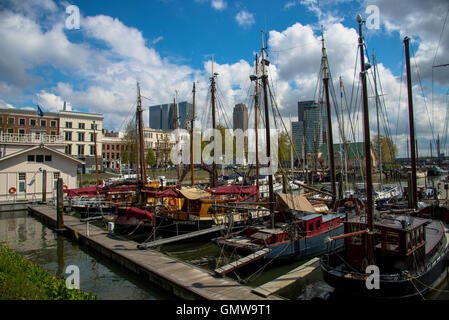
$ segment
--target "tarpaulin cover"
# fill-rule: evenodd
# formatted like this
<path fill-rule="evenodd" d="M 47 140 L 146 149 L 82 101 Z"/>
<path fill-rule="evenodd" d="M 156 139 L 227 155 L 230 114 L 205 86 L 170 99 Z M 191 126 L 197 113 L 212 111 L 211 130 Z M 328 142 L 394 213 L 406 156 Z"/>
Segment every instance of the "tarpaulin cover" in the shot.
<path fill-rule="evenodd" d="M 129 217 L 134 217 L 141 220 L 144 219 L 150 219 L 153 223 L 154 221 L 154 215 L 148 211 L 133 207 L 129 207 L 126 212 L 126 216 Z"/>
<path fill-rule="evenodd" d="M 65 188 L 64 193 L 67 193 L 67 196 L 70 197 L 86 196 L 87 197 L 94 197 L 98 196 L 97 189 L 97 187 L 96 186 L 93 186 L 89 187 L 80 188 L 70 189 L 66 189 Z"/>
<path fill-rule="evenodd" d="M 279 206 L 280 206 L 282 210 L 287 208 L 299 211 L 302 211 L 315 213 L 316 211 L 315 207 L 304 197 L 300 195 L 287 194 L 283 193 L 278 193 L 279 202 Z"/>
<path fill-rule="evenodd" d="M 163 191 L 145 191 L 145 192 L 148 197 L 159 198 L 169 197 L 173 198 L 177 198 L 182 197 L 178 190 L 172 189 L 167 189 Z"/>
<path fill-rule="evenodd" d="M 200 189 L 196 188 L 184 188 L 179 191 L 182 195 L 184 197 L 190 200 L 198 200 L 196 199 L 206 198 L 210 197 L 210 193 Z"/>
<path fill-rule="evenodd" d="M 252 196 L 257 194 L 258 190 L 257 186 L 243 186 L 231 185 L 229 186 L 222 186 L 212 189 L 205 189 L 209 192 L 216 195 L 236 194 L 247 195 Z"/>

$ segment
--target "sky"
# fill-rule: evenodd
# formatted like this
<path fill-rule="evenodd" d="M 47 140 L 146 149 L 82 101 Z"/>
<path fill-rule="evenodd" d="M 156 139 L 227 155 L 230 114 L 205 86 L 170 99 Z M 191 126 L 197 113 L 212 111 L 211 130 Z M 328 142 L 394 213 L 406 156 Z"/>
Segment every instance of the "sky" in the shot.
<path fill-rule="evenodd" d="M 389 133 L 399 149 L 399 156 L 405 156 L 408 131 L 408 108 L 403 37 L 411 38 L 411 60 L 415 130 L 420 156 L 429 154 L 429 146 L 439 135 L 443 152 L 448 150 L 446 114 L 449 106 L 449 66 L 435 67 L 449 63 L 449 3 L 445 0 L 365 0 L 328 0 L 240 1 L 218 0 L 78 1 L 74 2 L 46 0 L 20 1 L 2 0 L 0 6 L 0 108 L 35 109 L 37 103 L 46 111 L 61 110 L 65 100 L 71 109 L 104 114 L 103 128 L 116 131 L 123 130 L 135 111 L 138 81 L 143 95 L 144 121 L 148 125 L 148 106 L 172 102 L 176 95 L 178 101 L 192 101 L 192 85 L 196 83 L 197 126 L 207 126 L 210 106 L 208 93 L 212 68 L 217 74 L 219 112 L 225 125 L 232 122 L 232 107 L 238 103 L 245 103 L 251 110 L 254 85 L 248 78 L 254 72 L 254 59 L 261 51 L 263 29 L 269 62 L 268 74 L 276 104 L 285 123 L 297 118 L 297 101 L 319 99 L 316 88 L 320 82 L 321 46 L 321 27 L 324 32 L 325 45 L 336 99 L 333 105 L 332 123 L 335 143 L 340 141 L 339 126 L 335 110 L 341 110 L 339 76 L 344 87 L 345 131 L 347 139 L 361 141 L 361 122 L 358 44 L 358 25 L 355 17 L 359 12 L 366 21 L 363 30 L 366 45 L 365 60 L 371 62 L 374 53 L 377 61 L 381 134 Z M 372 69 L 368 87 L 371 137 L 377 133 L 376 111 Z M 79 19 L 70 9 L 72 5 L 79 9 Z M 352 122 L 354 136 L 350 131 Z"/>

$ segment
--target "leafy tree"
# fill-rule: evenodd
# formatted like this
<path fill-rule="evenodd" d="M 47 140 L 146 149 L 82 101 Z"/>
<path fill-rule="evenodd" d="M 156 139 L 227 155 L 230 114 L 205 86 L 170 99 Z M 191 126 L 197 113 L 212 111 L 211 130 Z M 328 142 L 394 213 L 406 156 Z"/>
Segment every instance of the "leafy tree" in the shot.
<path fill-rule="evenodd" d="M 394 162 L 396 158 L 398 153 L 398 149 L 395 143 L 389 138 L 382 135 L 380 135 L 380 148 L 382 160 L 382 163 L 392 163 Z M 372 139 L 371 145 L 373 149 L 376 160 L 379 164 L 379 135 L 375 135 Z"/>
<path fill-rule="evenodd" d="M 137 136 L 135 123 L 134 121 L 130 121 L 126 127 L 124 136 L 122 139 L 123 143 L 125 147 L 124 152 L 121 153 L 121 162 L 124 163 L 128 163 L 132 165 L 132 164 L 136 163 L 136 156 L 137 152 L 136 141 L 136 136 Z"/>
<path fill-rule="evenodd" d="M 278 143 L 278 155 L 279 161 L 286 161 L 290 159 L 291 153 L 291 144 L 290 139 L 287 132 L 281 132 L 279 136 Z"/>
<path fill-rule="evenodd" d="M 146 157 L 146 162 L 150 167 L 154 166 L 156 162 L 156 158 L 154 153 L 152 149 L 153 148 L 149 148 Z"/>

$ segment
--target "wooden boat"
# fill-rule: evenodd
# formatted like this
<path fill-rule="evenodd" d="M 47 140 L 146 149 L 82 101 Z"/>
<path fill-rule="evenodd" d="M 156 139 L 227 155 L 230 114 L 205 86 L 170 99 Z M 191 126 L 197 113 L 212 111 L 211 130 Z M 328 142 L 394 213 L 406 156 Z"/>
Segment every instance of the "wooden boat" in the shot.
<path fill-rule="evenodd" d="M 371 160 L 369 156 L 369 146 L 365 150 L 365 164 L 367 184 L 367 200 L 365 210 L 365 215 L 348 219 L 344 227 L 345 234 L 339 237 L 345 239 L 345 244 L 342 250 L 333 250 L 321 257 L 321 269 L 323 273 L 324 280 L 340 292 L 344 292 L 354 297 L 395 298 L 410 298 L 420 296 L 433 289 L 447 277 L 447 261 L 449 250 L 449 240 L 448 231 L 441 221 L 433 219 L 425 219 L 404 214 L 386 215 L 375 215 L 373 211 L 371 170 Z M 369 128 L 368 103 L 366 85 L 366 71 L 363 52 L 362 19 L 358 14 L 357 19 L 359 26 L 359 47 L 361 62 L 363 94 L 363 103 L 365 143 L 370 141 Z M 407 81 L 408 85 L 410 134 L 410 140 L 414 142 L 414 130 L 409 53 L 409 38 L 405 37 L 404 41 L 406 53 Z M 412 179 L 413 183 L 410 194 L 412 205 L 411 212 L 417 212 L 416 172 L 415 147 L 411 142 L 411 155 Z"/>

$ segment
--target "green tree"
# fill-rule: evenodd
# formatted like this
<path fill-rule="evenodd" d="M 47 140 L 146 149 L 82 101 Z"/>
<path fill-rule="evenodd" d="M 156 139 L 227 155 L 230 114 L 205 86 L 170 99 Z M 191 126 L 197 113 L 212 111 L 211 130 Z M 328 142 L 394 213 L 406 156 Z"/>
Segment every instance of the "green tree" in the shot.
<path fill-rule="evenodd" d="M 290 139 L 287 132 L 281 132 L 279 136 L 278 143 L 278 160 L 281 161 L 286 161 L 290 159 L 291 153 L 291 144 Z"/>
<path fill-rule="evenodd" d="M 135 124 L 133 121 L 129 122 L 125 130 L 125 133 L 122 139 L 125 148 L 124 152 L 121 153 L 121 162 L 124 163 L 135 164 L 136 162 L 137 147 L 136 146 L 136 128 Z"/>
<path fill-rule="evenodd" d="M 392 163 L 394 162 L 396 158 L 398 153 L 398 149 L 395 143 L 389 138 L 382 135 L 380 135 L 380 151 L 382 159 L 382 163 Z M 379 164 L 379 135 L 375 135 L 372 139 L 371 145 L 373 149 L 376 160 Z"/>
<path fill-rule="evenodd" d="M 156 158 L 154 153 L 152 149 L 153 148 L 149 148 L 146 157 L 146 162 L 148 166 L 152 167 L 154 166 L 156 162 Z"/>

